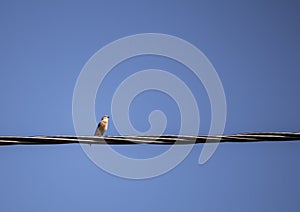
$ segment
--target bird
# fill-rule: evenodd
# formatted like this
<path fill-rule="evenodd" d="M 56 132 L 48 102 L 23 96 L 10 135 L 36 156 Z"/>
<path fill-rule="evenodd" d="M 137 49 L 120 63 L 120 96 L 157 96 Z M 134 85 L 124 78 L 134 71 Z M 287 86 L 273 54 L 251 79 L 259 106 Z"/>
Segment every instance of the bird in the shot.
<path fill-rule="evenodd" d="M 108 125 L 108 121 L 109 117 L 108 115 L 104 115 L 101 119 L 101 120 L 98 125 L 96 130 L 94 136 L 103 136 L 106 131 L 107 131 Z"/>

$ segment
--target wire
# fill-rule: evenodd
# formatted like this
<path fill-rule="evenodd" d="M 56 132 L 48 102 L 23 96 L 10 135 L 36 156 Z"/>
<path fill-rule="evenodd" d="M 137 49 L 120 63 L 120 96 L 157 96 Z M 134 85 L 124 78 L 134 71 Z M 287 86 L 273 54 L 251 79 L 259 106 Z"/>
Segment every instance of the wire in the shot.
<path fill-rule="evenodd" d="M 254 132 L 252 133 L 247 133 L 227 135 L 211 136 L 198 136 L 176 135 L 146 135 L 138 136 L 107 136 L 103 137 L 91 136 L 0 136 L 0 145 L 44 145 L 67 144 L 79 143 L 86 144 L 104 144 L 117 145 L 140 144 L 147 144 L 170 145 L 176 144 L 177 145 L 200 143 L 234 142 L 256 142 L 279 141 L 295 141 L 300 140 L 300 132 Z"/>

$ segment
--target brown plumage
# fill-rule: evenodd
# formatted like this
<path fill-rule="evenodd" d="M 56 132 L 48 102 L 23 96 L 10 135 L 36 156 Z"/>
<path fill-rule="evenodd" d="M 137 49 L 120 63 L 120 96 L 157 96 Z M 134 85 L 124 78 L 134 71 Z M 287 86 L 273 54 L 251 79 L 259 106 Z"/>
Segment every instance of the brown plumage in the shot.
<path fill-rule="evenodd" d="M 108 121 L 109 117 L 110 116 L 106 115 L 104 116 L 103 116 L 99 124 L 98 125 L 94 135 L 97 136 L 103 136 L 104 134 L 107 130 L 108 126 Z"/>

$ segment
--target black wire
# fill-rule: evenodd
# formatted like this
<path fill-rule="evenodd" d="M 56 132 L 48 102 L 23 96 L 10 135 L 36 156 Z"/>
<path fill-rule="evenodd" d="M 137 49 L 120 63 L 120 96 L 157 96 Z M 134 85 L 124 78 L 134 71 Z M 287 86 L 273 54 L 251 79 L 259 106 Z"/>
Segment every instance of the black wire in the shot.
<path fill-rule="evenodd" d="M 176 144 L 176 145 L 200 143 L 234 142 L 256 142 L 279 141 L 293 141 L 300 140 L 300 132 L 254 132 L 252 133 L 247 133 L 227 135 L 213 136 L 198 136 L 176 135 L 159 135 L 127 136 L 107 136 L 103 137 L 91 136 L 0 136 L 0 145 L 43 145 L 66 144 L 78 143 L 93 144 L 106 144 L 117 145 L 140 144 L 148 144 L 169 145 Z"/>

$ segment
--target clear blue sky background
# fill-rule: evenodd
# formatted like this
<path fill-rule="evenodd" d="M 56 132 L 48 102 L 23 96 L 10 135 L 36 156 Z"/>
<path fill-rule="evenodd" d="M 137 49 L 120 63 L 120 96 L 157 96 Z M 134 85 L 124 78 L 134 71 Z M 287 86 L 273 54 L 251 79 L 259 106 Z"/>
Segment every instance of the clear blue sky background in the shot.
<path fill-rule="evenodd" d="M 182 1 L 23 1 L 0 1 L 0 135 L 74 135 L 72 116 L 72 96 L 77 77 L 87 60 L 103 46 L 119 38 L 137 33 L 154 32 L 170 34 L 185 39 L 203 51 L 215 67 L 222 81 L 226 95 L 228 111 L 225 134 L 255 131 L 300 131 L 299 95 L 300 83 L 300 2 L 292 0 L 222 1 L 214 0 Z M 129 180 L 110 175 L 93 164 L 78 145 L 42 146 L 18 146 L 0 147 L 0 211 L 276 211 L 300 211 L 300 185 L 299 180 L 300 142 L 277 143 L 221 144 L 211 159 L 204 166 L 197 163 L 202 145 L 196 145 L 189 156 L 176 168 L 164 175 L 146 180 Z M 179 125 L 176 121 L 178 109 L 172 100 L 153 91 L 139 96 L 132 104 L 132 123 L 142 131 L 148 127 L 147 116 L 152 109 L 163 109 L 170 120 L 166 132 L 177 134 Z M 199 92 L 195 95 L 201 107 L 201 134 L 206 134 L 209 126 L 209 102 L 201 85 L 183 70 L 176 75 L 186 78 L 188 85 Z M 102 113 L 110 114 L 111 95 L 123 76 L 112 71 L 104 85 L 108 85 L 106 94 L 98 90 L 95 110 L 99 120 Z M 122 64 L 127 75 L 136 70 L 151 68 L 171 69 L 179 65 L 162 58 L 136 58 Z M 120 147 L 119 151 L 139 157 L 148 151 L 160 153 L 163 147 Z M 112 122 L 107 134 L 118 135 Z M 106 99 L 105 103 L 99 101 L 100 97 Z"/>

